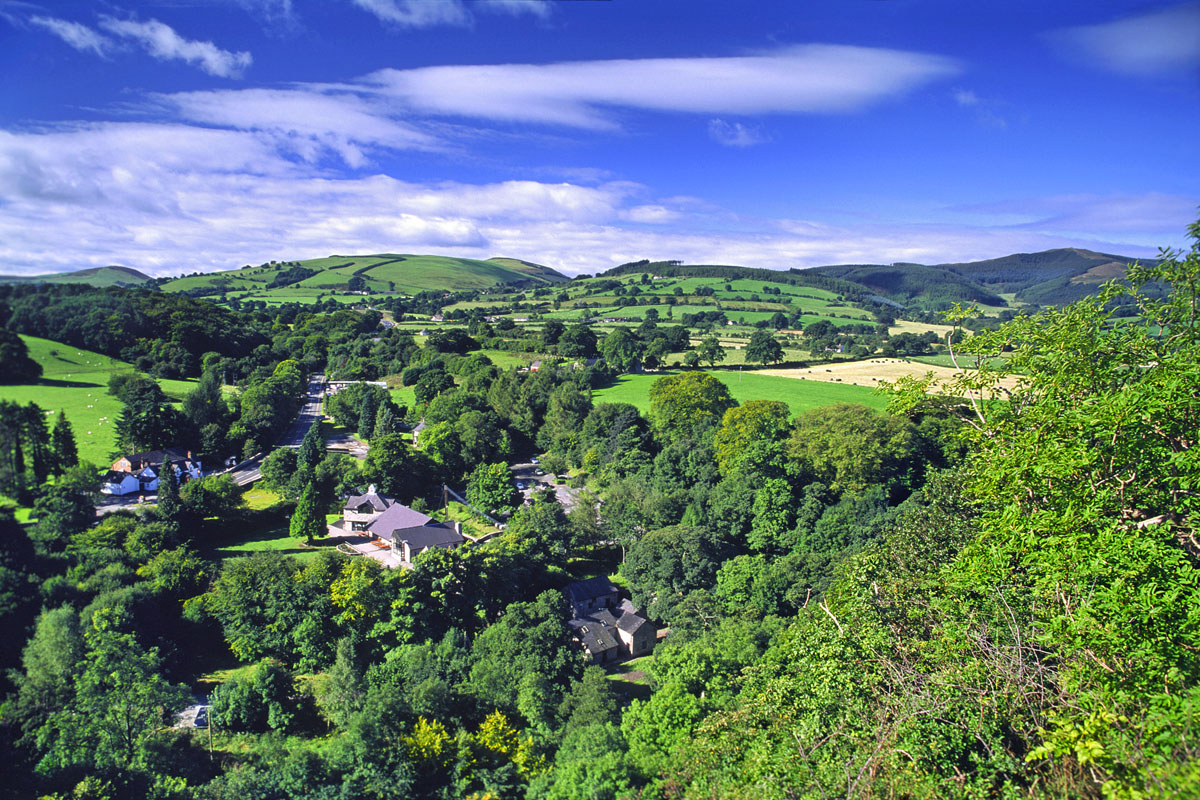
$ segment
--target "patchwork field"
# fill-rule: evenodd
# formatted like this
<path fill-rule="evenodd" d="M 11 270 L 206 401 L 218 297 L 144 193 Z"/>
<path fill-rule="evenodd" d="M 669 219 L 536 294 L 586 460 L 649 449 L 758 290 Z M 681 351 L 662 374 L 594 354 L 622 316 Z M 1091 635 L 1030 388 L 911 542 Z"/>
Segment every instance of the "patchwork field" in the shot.
<path fill-rule="evenodd" d="M 43 366 L 43 378 L 36 384 L 0 386 L 0 399 L 26 404 L 31 402 L 36 403 L 46 412 L 47 426 L 51 428 L 59 411 L 65 413 L 73 428 L 81 459 L 103 466 L 111 461 L 109 457 L 115 447 L 113 427 L 121 408 L 121 402 L 107 392 L 107 384 L 111 375 L 118 372 L 130 372 L 134 369 L 129 363 L 90 351 L 35 337 L 21 336 L 29 349 L 30 356 Z M 176 400 L 181 400 L 194 386 L 194 381 L 158 380 L 164 392 Z"/>

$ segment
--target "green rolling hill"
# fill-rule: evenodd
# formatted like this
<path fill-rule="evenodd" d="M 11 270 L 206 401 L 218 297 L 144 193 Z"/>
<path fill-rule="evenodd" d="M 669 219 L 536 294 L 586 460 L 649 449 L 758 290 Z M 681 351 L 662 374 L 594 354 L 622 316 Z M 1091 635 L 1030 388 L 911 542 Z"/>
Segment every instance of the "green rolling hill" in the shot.
<path fill-rule="evenodd" d="M 189 275 L 168 282 L 162 286 L 163 291 L 182 292 L 197 295 L 227 293 L 247 298 L 298 299 L 329 291 L 347 291 L 398 292 L 408 294 L 434 290 L 484 289 L 499 285 L 532 286 L 564 282 L 569 278 L 547 267 L 516 259 L 500 258 L 481 260 L 443 256 L 402 254 L 375 254 L 371 255 L 338 255 L 300 261 L 282 261 L 227 271 Z"/>
<path fill-rule="evenodd" d="M 108 266 L 69 272 L 29 276 L 0 275 L 0 284 L 59 283 L 69 284 L 82 283 L 98 287 L 119 286 L 136 287 L 152 281 L 152 278 L 135 269 L 122 266 Z"/>

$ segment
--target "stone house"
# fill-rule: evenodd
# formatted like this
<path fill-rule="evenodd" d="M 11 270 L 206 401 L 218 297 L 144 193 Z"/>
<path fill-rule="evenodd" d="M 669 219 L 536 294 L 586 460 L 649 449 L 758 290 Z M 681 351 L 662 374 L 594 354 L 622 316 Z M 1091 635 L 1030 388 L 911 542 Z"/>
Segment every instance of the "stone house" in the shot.
<path fill-rule="evenodd" d="M 596 664 L 600 664 L 642 656 L 652 652 L 657 640 L 657 627 L 650 621 L 627 599 L 620 599 L 617 588 L 605 576 L 569 583 L 564 591 L 572 608 L 573 618 L 568 623 L 572 634 Z"/>

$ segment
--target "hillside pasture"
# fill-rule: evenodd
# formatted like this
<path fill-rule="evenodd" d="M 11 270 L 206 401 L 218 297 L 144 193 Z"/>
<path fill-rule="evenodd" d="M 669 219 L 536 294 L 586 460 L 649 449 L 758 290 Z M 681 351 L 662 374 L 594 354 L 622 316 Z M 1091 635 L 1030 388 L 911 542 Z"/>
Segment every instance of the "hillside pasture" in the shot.
<path fill-rule="evenodd" d="M 107 392 L 108 379 L 116 372 L 134 372 L 132 364 L 97 353 L 45 339 L 22 335 L 31 357 L 43 366 L 43 377 L 37 384 L 0 386 L 0 399 L 26 404 L 34 402 L 46 412 L 47 426 L 51 428 L 60 410 L 65 414 L 73 428 L 81 460 L 103 466 L 112 461 L 109 457 L 115 448 L 114 425 L 122 407 L 121 401 Z M 178 401 L 195 386 L 195 381 L 159 380 L 159 384 L 167 395 Z"/>

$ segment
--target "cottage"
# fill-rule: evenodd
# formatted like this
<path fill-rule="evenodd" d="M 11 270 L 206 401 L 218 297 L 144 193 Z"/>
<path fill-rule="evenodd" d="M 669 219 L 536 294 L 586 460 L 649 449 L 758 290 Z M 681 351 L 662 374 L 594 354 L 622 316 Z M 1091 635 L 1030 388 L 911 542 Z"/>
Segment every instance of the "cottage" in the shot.
<path fill-rule="evenodd" d="M 377 540 L 387 543 L 391 552 L 403 566 L 409 567 L 417 555 L 432 548 L 452 549 L 468 541 L 462 536 L 460 523 L 438 523 L 428 516 L 375 491 L 372 485 L 366 494 L 350 497 L 343 507 L 342 530 L 363 533 Z"/>
<path fill-rule="evenodd" d="M 114 470 L 109 470 L 102 479 L 100 490 L 102 494 L 121 496 L 138 492 L 141 488 L 141 483 L 135 476 L 127 472 L 122 472 Z"/>
<path fill-rule="evenodd" d="M 152 492 L 157 490 L 162 469 L 169 468 L 173 470 L 178 483 L 200 478 L 203 474 L 200 460 L 194 459 L 191 452 L 180 448 L 168 448 L 123 456 L 112 463 L 111 469 L 102 480 L 101 493 L 121 495 L 137 491 Z M 117 473 L 129 476 L 125 478 L 115 477 Z"/>
<path fill-rule="evenodd" d="M 571 606 L 574 618 L 567 623 L 571 632 L 595 663 L 600 664 L 648 654 L 652 652 L 657 640 L 657 628 L 628 599 L 620 599 L 616 588 L 605 576 L 569 583 L 564 591 Z"/>

